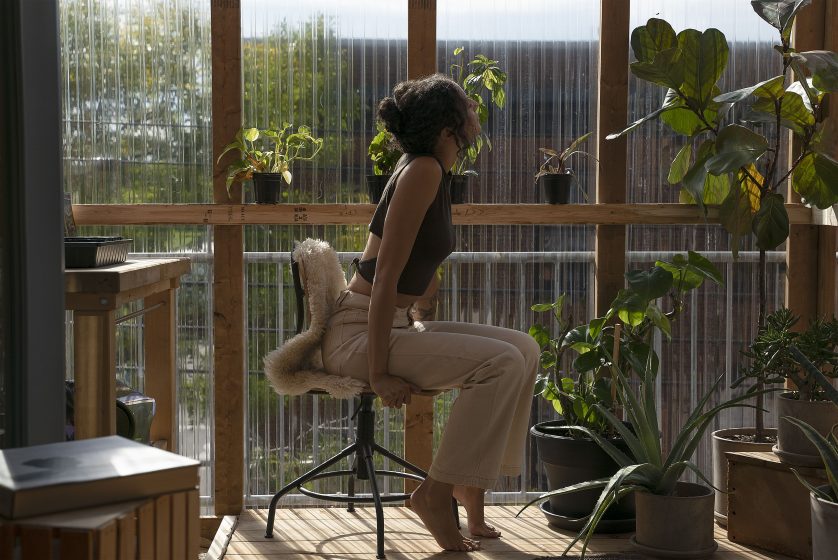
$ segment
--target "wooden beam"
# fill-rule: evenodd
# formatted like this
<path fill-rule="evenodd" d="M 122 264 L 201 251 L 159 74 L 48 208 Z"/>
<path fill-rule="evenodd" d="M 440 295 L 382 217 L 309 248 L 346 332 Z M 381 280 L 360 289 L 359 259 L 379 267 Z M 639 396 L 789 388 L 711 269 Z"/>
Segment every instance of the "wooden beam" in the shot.
<path fill-rule="evenodd" d="M 213 283 L 214 399 L 214 446 L 215 452 L 214 498 L 216 515 L 238 514 L 243 508 L 244 460 L 244 389 L 245 371 L 243 233 L 241 225 L 215 225 L 213 233 L 214 260 Z M 213 163 L 242 125 L 240 0 L 211 0 L 213 148 Z M 213 184 L 214 201 L 219 204 L 229 202 L 225 181 L 225 168 L 228 160 L 214 167 Z M 233 191 L 232 202 L 241 202 L 241 188 L 238 184 Z M 230 161 L 235 157 L 232 153 L 227 157 Z"/>
<path fill-rule="evenodd" d="M 596 175 L 596 203 L 624 203 L 626 199 L 627 142 L 625 137 L 614 140 L 605 140 L 608 134 L 625 126 L 627 119 L 630 7 L 630 0 L 600 0 L 600 32 L 597 99 L 597 149 L 599 162 Z M 595 278 L 594 301 L 595 312 L 599 317 L 606 312 L 613 298 L 624 285 L 626 238 L 625 225 L 597 225 L 595 240 Z"/>
<path fill-rule="evenodd" d="M 838 284 L 836 256 L 838 249 L 838 227 L 824 226 L 818 226 L 818 247 L 817 300 L 817 316 L 827 318 L 838 315 Z"/>
<path fill-rule="evenodd" d="M 818 314 L 818 298 L 812 296 L 819 293 L 819 261 L 820 255 L 819 244 L 820 236 L 817 225 L 791 225 L 789 237 L 786 246 L 786 279 L 785 306 L 801 317 L 795 328 L 804 329 Z M 804 51 L 824 48 L 826 37 L 825 25 L 827 4 L 826 0 L 813 0 L 812 4 L 797 14 L 793 31 L 792 43 L 797 50 Z M 799 141 L 792 137 L 789 165 L 794 157 L 800 152 Z M 791 186 L 789 181 L 788 200 L 795 203 L 800 202 L 800 196 Z"/>
<path fill-rule="evenodd" d="M 408 0 L 408 79 L 414 79 L 433 74 L 437 72 L 436 10 L 437 0 Z M 405 407 L 404 457 L 408 461 L 425 470 L 429 469 L 433 456 L 433 397 L 414 396 L 411 403 Z M 413 481 L 405 480 L 405 491 L 410 492 L 417 486 Z M 367 223 L 366 218 L 363 223 Z"/>
<path fill-rule="evenodd" d="M 250 225 L 260 224 L 281 225 L 367 225 L 376 207 L 370 204 L 344 204 L 212 205 L 200 204 L 166 205 L 142 205 L 73 205 L 76 223 L 80 225 L 138 225 L 171 224 Z M 587 204 L 571 205 L 527 204 L 470 204 L 454 205 L 452 209 L 454 223 L 460 225 L 596 224 L 601 225 L 649 224 L 662 225 L 719 223 L 718 207 L 709 207 L 705 218 L 694 205 L 673 204 Z M 799 204 L 789 204 L 785 206 L 792 224 L 812 224 L 815 216 L 822 216 Z"/>

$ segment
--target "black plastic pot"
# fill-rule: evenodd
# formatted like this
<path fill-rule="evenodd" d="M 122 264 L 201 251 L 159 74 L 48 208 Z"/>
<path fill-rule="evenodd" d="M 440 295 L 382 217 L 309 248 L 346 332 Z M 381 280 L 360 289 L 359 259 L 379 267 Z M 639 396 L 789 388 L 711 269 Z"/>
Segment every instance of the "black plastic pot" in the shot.
<path fill-rule="evenodd" d="M 386 186 L 392 176 L 390 173 L 386 175 L 367 175 L 366 178 L 370 201 L 374 204 L 378 204 Z"/>
<path fill-rule="evenodd" d="M 538 452 L 548 478 L 549 490 L 554 490 L 574 484 L 611 476 L 619 469 L 617 463 L 591 439 L 573 439 L 564 428 L 564 420 L 539 423 L 532 427 L 530 432 L 537 445 Z M 591 514 L 602 489 L 593 489 L 549 498 L 549 509 L 545 513 L 550 523 L 566 529 L 579 530 L 585 523 L 578 519 Z M 629 532 L 634 530 L 635 524 L 634 499 L 632 494 L 610 507 L 598 525 L 597 532 L 604 533 Z M 612 441 L 617 447 L 629 452 L 623 441 Z"/>
<path fill-rule="evenodd" d="M 469 187 L 469 181 L 470 177 L 467 175 L 453 175 L 451 179 L 450 191 L 452 204 L 461 204 L 465 202 L 465 194 Z"/>
<path fill-rule="evenodd" d="M 538 181 L 545 194 L 548 203 L 553 204 L 566 204 L 569 202 L 571 189 L 575 180 L 575 176 L 570 173 L 565 174 L 550 174 L 539 176 Z"/>
<path fill-rule="evenodd" d="M 253 173 L 253 184 L 254 188 L 255 202 L 259 204 L 277 204 L 279 197 L 279 193 L 284 180 L 281 173 Z"/>

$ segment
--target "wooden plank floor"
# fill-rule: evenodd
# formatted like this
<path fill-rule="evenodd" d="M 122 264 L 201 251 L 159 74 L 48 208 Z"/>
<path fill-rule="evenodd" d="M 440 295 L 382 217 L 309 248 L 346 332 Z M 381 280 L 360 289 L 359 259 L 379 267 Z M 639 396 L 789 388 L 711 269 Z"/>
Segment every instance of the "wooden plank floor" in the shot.
<path fill-rule="evenodd" d="M 373 508 L 356 508 L 355 513 L 348 513 L 343 507 L 278 509 L 273 540 L 264 538 L 267 510 L 247 510 L 241 515 L 223 560 L 312 560 L 320 558 L 331 560 L 371 560 L 375 558 L 375 518 Z M 491 506 L 486 508 L 487 519 L 504 533 L 501 539 L 482 539 L 482 551 L 471 553 L 440 553 L 438 546 L 412 511 L 404 507 L 385 507 L 385 550 L 388 560 L 412 560 L 438 557 L 447 560 L 520 560 L 560 554 L 574 534 L 556 530 L 549 526 L 539 510 L 533 506 L 516 519 L 517 506 Z M 754 550 L 726 541 L 726 530 L 716 527 L 716 536 L 719 546 L 713 560 L 791 560 L 784 556 Z M 588 548 L 591 553 L 631 550 L 627 535 L 607 536 L 597 536 Z"/>

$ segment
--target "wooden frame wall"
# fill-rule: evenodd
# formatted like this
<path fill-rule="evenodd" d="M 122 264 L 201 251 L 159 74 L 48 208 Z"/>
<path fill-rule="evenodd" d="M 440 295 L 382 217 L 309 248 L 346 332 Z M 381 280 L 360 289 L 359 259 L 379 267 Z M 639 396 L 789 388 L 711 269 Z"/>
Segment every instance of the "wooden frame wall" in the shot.
<path fill-rule="evenodd" d="M 76 205 L 73 212 L 79 225 L 144 224 L 212 224 L 215 251 L 213 328 L 215 380 L 215 518 L 203 519 L 202 535 L 211 536 L 223 515 L 240 513 L 243 503 L 244 463 L 244 406 L 245 368 L 243 226 L 249 224 L 367 224 L 375 207 L 371 205 L 279 205 L 268 208 L 241 204 L 241 187 L 234 191 L 232 205 L 225 188 L 222 164 L 214 167 L 214 201 L 213 205 Z M 453 209 L 455 224 L 519 224 L 568 223 L 597 225 L 595 308 L 600 314 L 623 284 L 627 224 L 705 224 L 694 207 L 677 204 L 626 204 L 626 140 L 604 141 L 607 133 L 621 128 L 627 121 L 630 0 L 600 0 L 602 13 L 598 81 L 597 149 L 601 162 L 597 174 L 597 205 L 456 205 Z M 800 204 L 787 204 L 793 231 L 788 248 L 789 269 L 787 305 L 805 316 L 835 310 L 835 256 L 837 227 L 813 224 L 833 223 L 836 218 L 811 211 Z M 213 150 L 216 156 L 241 125 L 241 48 L 239 0 L 212 0 Z M 408 76 L 417 77 L 436 72 L 436 0 L 408 0 Z M 430 464 L 433 428 L 430 398 L 406 408 L 406 457 L 425 468 Z M 820 29 L 806 48 L 835 48 L 838 13 L 837 0 L 815 0 L 809 15 L 799 21 L 799 33 L 808 28 Z M 717 223 L 717 209 L 711 208 L 708 221 Z M 836 129 L 836 112 L 833 108 L 831 120 Z"/>

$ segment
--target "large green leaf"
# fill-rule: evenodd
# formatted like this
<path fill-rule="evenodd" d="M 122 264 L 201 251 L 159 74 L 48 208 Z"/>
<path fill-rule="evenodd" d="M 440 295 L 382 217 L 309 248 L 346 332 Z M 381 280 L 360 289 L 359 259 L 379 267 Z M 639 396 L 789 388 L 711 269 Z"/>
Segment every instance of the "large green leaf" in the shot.
<path fill-rule="evenodd" d="M 687 29 L 678 34 L 679 47 L 683 53 L 681 59 L 684 71 L 683 93 L 696 99 L 701 110 L 707 107 L 709 102 L 713 96 L 713 89 L 727 65 L 729 53 L 728 45 L 724 34 L 716 28 L 709 28 L 702 33 L 692 29 Z"/>
<path fill-rule="evenodd" d="M 760 249 L 771 250 L 778 246 L 787 239 L 789 232 L 789 220 L 782 195 L 775 193 L 768 193 L 762 198 L 760 208 L 754 216 L 753 223 L 753 231 L 757 239 L 757 244 Z"/>
<path fill-rule="evenodd" d="M 661 120 L 677 133 L 692 137 L 703 131 L 708 130 L 714 126 L 718 117 L 722 105 L 711 101 L 702 112 L 703 120 L 675 90 L 669 89 L 665 97 L 664 106 L 669 109 L 661 114 Z M 692 100 L 693 106 L 697 105 L 698 100 Z M 713 90 L 718 91 L 717 87 Z"/>
<path fill-rule="evenodd" d="M 717 175 L 724 173 L 730 173 L 755 161 L 768 149 L 768 143 L 764 137 L 741 125 L 731 124 L 722 129 L 715 142 L 715 155 L 706 160 L 705 167 L 708 172 Z"/>
<path fill-rule="evenodd" d="M 811 3 L 811 0 L 752 0 L 751 4 L 755 12 L 764 20 L 781 32 L 782 37 L 787 40 L 790 35 L 795 14 L 802 8 Z"/>
<path fill-rule="evenodd" d="M 827 209 L 838 202 L 838 162 L 825 154 L 815 153 L 810 153 L 801 161 L 795 169 L 792 176 L 792 183 L 794 188 L 803 198 L 807 204 L 811 204 L 821 209 Z"/>
<path fill-rule="evenodd" d="M 702 210 L 704 210 L 704 199 L 703 197 L 707 174 L 705 164 L 709 158 L 713 155 L 715 147 L 714 141 L 708 139 L 702 143 L 696 153 L 696 158 L 694 164 L 687 172 L 683 180 L 684 186 Z"/>
<path fill-rule="evenodd" d="M 812 82 L 817 89 L 824 92 L 831 92 L 838 91 L 838 56 L 835 52 L 822 50 L 816 50 L 799 53 L 803 58 L 807 67 L 811 70 L 813 75 Z"/>
<path fill-rule="evenodd" d="M 642 270 L 631 271 L 625 274 L 629 288 L 647 301 L 651 301 L 660 297 L 666 294 L 672 285 L 672 275 L 667 271 L 659 267 L 655 267 L 648 271 Z"/>
<path fill-rule="evenodd" d="M 788 91 L 781 97 L 780 111 L 781 124 L 792 130 L 797 134 L 802 135 L 805 127 L 815 126 L 815 117 L 811 110 L 807 108 L 804 98 L 795 92 Z M 766 119 L 760 119 L 761 122 L 775 123 L 777 112 L 775 101 L 770 99 L 759 99 L 751 107 L 753 111 L 767 115 Z"/>
<path fill-rule="evenodd" d="M 631 71 L 639 78 L 665 87 L 674 88 L 680 87 L 684 80 L 685 67 L 682 63 L 681 57 L 682 53 L 678 47 L 674 47 L 669 49 L 656 53 L 653 60 L 648 62 L 633 62 L 630 66 Z"/>
<path fill-rule="evenodd" d="M 636 59 L 641 62 L 652 62 L 658 53 L 671 48 L 677 46 L 677 39 L 674 30 L 669 23 L 664 20 L 655 18 L 650 18 L 645 26 L 640 26 L 634 29 L 631 36 L 631 45 Z"/>
<path fill-rule="evenodd" d="M 673 161 L 670 168 L 667 179 L 670 184 L 676 184 L 682 181 L 689 167 L 690 160 L 692 153 L 692 146 L 688 141 L 679 151 Z"/>
<path fill-rule="evenodd" d="M 731 235 L 731 247 L 734 258 L 738 257 L 739 240 L 745 235 L 749 234 L 752 230 L 752 224 L 753 216 L 747 196 L 739 186 L 731 189 L 721 206 L 719 211 L 720 221 L 722 225 Z"/>
<path fill-rule="evenodd" d="M 752 86 L 730 92 L 714 97 L 714 101 L 728 103 L 735 103 L 744 99 L 752 95 L 762 98 L 777 99 L 783 95 L 784 89 L 784 76 L 780 75 Z"/>

